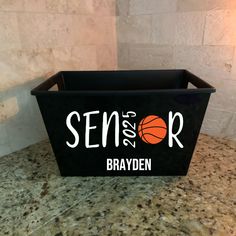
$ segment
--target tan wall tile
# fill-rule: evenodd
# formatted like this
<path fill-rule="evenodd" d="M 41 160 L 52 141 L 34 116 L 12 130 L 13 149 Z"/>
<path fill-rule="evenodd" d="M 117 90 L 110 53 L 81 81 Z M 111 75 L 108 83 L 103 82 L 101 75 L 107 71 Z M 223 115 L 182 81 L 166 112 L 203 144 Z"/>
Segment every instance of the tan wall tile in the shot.
<path fill-rule="evenodd" d="M 84 15 L 92 14 L 94 11 L 93 0 L 68 0 L 68 12 L 70 13 Z"/>
<path fill-rule="evenodd" d="M 163 14 L 154 15 L 152 19 L 152 42 L 159 45 L 173 45 L 175 42 L 175 36 L 176 18 L 176 14 L 170 13 L 171 14 L 167 13 L 165 15 Z"/>
<path fill-rule="evenodd" d="M 207 133 L 211 135 L 222 136 L 227 136 L 226 129 L 227 131 L 229 127 L 228 126 L 230 125 L 233 118 L 233 113 L 222 110 L 220 110 L 208 107 L 205 118 L 203 123 L 202 132 Z"/>
<path fill-rule="evenodd" d="M 46 12 L 46 0 L 24 0 L 24 11 L 31 12 Z"/>
<path fill-rule="evenodd" d="M 58 48 L 53 50 L 54 63 L 56 72 L 57 71 L 62 70 L 95 70 L 97 69 L 96 50 L 96 46 L 89 46 L 83 45 L 71 48 Z"/>
<path fill-rule="evenodd" d="M 24 7 L 24 0 L 0 0 L 0 12 L 1 10 L 6 11 L 22 11 Z"/>
<path fill-rule="evenodd" d="M 207 0 L 207 9 L 210 10 L 229 9 L 236 9 L 236 1 L 234 0 Z"/>
<path fill-rule="evenodd" d="M 129 11 L 129 0 L 116 0 L 116 14 L 117 16 L 122 15 L 128 15 Z"/>
<path fill-rule="evenodd" d="M 129 44 L 122 43 L 118 43 L 117 49 L 118 51 L 117 50 L 118 69 L 125 69 L 129 67 Z"/>
<path fill-rule="evenodd" d="M 149 69 L 168 68 L 172 68 L 174 67 L 173 60 L 173 48 L 171 47 L 165 46 L 145 45 L 140 45 L 132 46 L 132 44 L 129 48 L 129 62 L 128 67 L 131 69 Z"/>
<path fill-rule="evenodd" d="M 75 26 L 79 23 L 75 21 L 71 15 L 55 14 L 48 14 L 47 17 L 47 30 L 48 30 L 44 35 L 45 42 L 47 42 L 49 47 L 55 48 L 56 47 L 68 47 L 73 45 L 74 24 Z M 79 30 L 80 32 L 80 29 L 76 29 Z"/>
<path fill-rule="evenodd" d="M 15 13 L 5 12 L 0 12 L 0 20 L 1 24 L 0 29 L 0 42 L 1 48 L 6 50 L 9 49 L 20 49 L 21 47 L 20 39 L 19 35 L 19 31 L 18 26 L 17 17 Z"/>
<path fill-rule="evenodd" d="M 235 80 L 236 80 L 236 49 L 234 46 L 234 54 L 232 66 L 231 78 Z"/>
<path fill-rule="evenodd" d="M 22 46 L 22 47 L 26 49 L 31 48 L 41 48 L 45 47 L 47 48 L 51 47 L 52 43 L 52 40 L 49 35 L 52 32 L 49 32 L 48 27 L 48 15 L 46 14 L 26 13 L 24 14 L 19 14 L 18 16 L 18 20 L 20 35 Z"/>
<path fill-rule="evenodd" d="M 227 78 L 225 79 L 220 79 L 216 77 L 214 78 L 207 78 L 206 81 L 207 81 L 215 87 L 217 91 L 216 92 L 211 98 L 210 101 L 210 105 L 216 109 L 221 110 L 229 111 L 229 112 L 233 113 L 235 112 L 236 96 L 236 82 L 235 80 L 231 80 Z"/>
<path fill-rule="evenodd" d="M 118 34 L 118 41 L 122 43 L 150 43 L 151 41 L 151 16 L 131 16 L 127 17 L 119 16 L 117 20 L 117 24 L 119 29 Z"/>
<path fill-rule="evenodd" d="M 236 113 L 234 113 L 232 118 L 231 119 L 230 123 L 228 124 L 226 130 L 224 130 L 222 131 L 223 135 L 230 139 L 232 139 L 236 140 Z"/>
<path fill-rule="evenodd" d="M 0 51 L 0 71 L 1 76 L 0 85 L 0 91 L 6 90 L 18 85 L 23 84 L 38 77 L 45 77 L 49 73 L 53 71 L 53 62 L 52 53 L 50 49 L 45 49 L 41 50 L 32 50 L 4 51 Z"/>
<path fill-rule="evenodd" d="M 67 6 L 67 0 L 46 0 L 46 7 L 48 12 L 62 13 L 66 13 L 68 8 L 67 9 L 68 4 Z"/>
<path fill-rule="evenodd" d="M 177 10 L 180 11 L 199 11 L 206 10 L 207 8 L 207 1 L 209 0 L 196 0 L 198 1 L 194 0 L 177 0 Z"/>
<path fill-rule="evenodd" d="M 116 42 L 114 30 L 114 17 L 110 17 L 86 16 L 72 16 L 73 18 L 73 22 L 78 22 L 72 26 L 72 35 L 73 45 L 84 44 L 92 44 L 97 45 L 109 43 L 114 43 Z"/>
<path fill-rule="evenodd" d="M 182 47 L 184 46 L 175 47 L 175 62 L 177 68 L 185 68 L 190 70 L 198 75 L 203 77 L 204 79 L 209 77 L 220 78 L 225 79 L 230 77 L 231 67 L 232 62 L 233 58 L 234 48 L 229 46 L 189 46 Z"/>
<path fill-rule="evenodd" d="M 10 145 L 10 141 L 8 137 L 8 135 L 6 129 L 6 124 L 0 123 L 0 133 L 2 138 L 0 140 L 0 156 L 2 156 L 12 152 Z"/>
<path fill-rule="evenodd" d="M 201 12 L 187 12 L 185 13 L 181 13 L 177 14 L 176 22 L 175 39 L 175 43 L 178 45 L 201 45 L 203 40 L 204 25 L 205 19 L 205 13 Z"/>
<path fill-rule="evenodd" d="M 236 10 L 218 10 L 216 11 L 210 11 L 207 13 L 206 20 L 204 43 L 206 45 L 235 45 L 236 43 Z"/>
<path fill-rule="evenodd" d="M 130 14 L 131 15 L 149 14 L 153 14 L 163 12 L 172 12 L 176 11 L 176 0 L 147 0 L 149 1 L 143 0 L 130 0 L 129 12 Z"/>
<path fill-rule="evenodd" d="M 116 4 L 116 0 L 93 0 L 93 2 L 94 14 L 102 16 L 107 16 L 105 15 L 112 16 L 116 15 L 116 10 L 115 6 Z"/>
<path fill-rule="evenodd" d="M 20 36 L 22 44 L 22 47 L 26 49 L 31 48 L 31 49 L 44 48 L 61 47 L 66 46 L 64 47 L 72 46 L 74 40 L 73 37 L 75 30 L 79 31 L 80 35 L 83 32 L 84 28 L 74 28 L 81 23 L 79 22 L 77 23 L 72 15 L 51 14 L 26 13 L 28 14 L 21 14 L 18 16 L 19 22 Z"/>
<path fill-rule="evenodd" d="M 117 59 L 116 51 L 116 47 L 115 47 L 112 45 L 107 44 L 105 45 L 101 45 L 97 46 L 97 59 L 98 69 L 101 70 L 113 70 L 117 68 L 117 64 L 116 57 Z"/>
<path fill-rule="evenodd" d="M 0 123 L 4 123 L 3 122 L 17 114 L 19 111 L 19 109 L 16 97 L 11 97 L 13 98 L 10 98 L 4 101 L 0 102 Z"/>

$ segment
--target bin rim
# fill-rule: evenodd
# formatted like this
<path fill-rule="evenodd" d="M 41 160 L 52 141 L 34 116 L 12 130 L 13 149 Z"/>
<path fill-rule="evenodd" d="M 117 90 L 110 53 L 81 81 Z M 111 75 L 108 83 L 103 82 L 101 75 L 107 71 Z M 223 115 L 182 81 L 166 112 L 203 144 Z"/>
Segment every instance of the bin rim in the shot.
<path fill-rule="evenodd" d="M 89 71 L 60 71 L 55 74 L 31 90 L 31 95 L 40 96 L 51 95 L 55 96 L 60 96 L 67 95 L 65 96 L 88 95 L 112 95 L 110 94 L 117 95 L 125 94 L 136 95 L 143 95 L 147 94 L 147 95 L 163 93 L 174 94 L 181 94 L 212 93 L 216 92 L 216 88 L 212 86 L 208 83 L 198 77 L 187 70 L 183 69 L 171 69 L 169 70 L 117 70 L 95 71 L 97 70 Z M 49 88 L 56 84 L 57 77 L 66 73 L 74 72 L 81 73 L 107 73 L 118 72 L 123 73 L 130 72 L 128 73 L 147 72 L 156 72 L 159 71 L 176 71 L 186 73 L 194 77 L 193 81 L 188 82 L 196 82 L 200 87 L 196 86 L 196 88 L 185 88 L 163 89 L 133 89 L 105 90 L 69 90 L 71 91 L 66 90 L 50 91 Z"/>

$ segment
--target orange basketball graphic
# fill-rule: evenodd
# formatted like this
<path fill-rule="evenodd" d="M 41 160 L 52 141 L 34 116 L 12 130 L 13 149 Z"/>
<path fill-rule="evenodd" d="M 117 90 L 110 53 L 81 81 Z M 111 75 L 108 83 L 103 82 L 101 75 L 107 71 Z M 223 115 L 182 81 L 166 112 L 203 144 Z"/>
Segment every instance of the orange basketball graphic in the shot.
<path fill-rule="evenodd" d="M 138 133 L 141 139 L 145 142 L 149 144 L 156 144 L 162 141 L 165 137 L 167 133 L 167 127 L 165 121 L 161 118 L 155 115 L 149 115 L 141 120 L 138 127 Z"/>

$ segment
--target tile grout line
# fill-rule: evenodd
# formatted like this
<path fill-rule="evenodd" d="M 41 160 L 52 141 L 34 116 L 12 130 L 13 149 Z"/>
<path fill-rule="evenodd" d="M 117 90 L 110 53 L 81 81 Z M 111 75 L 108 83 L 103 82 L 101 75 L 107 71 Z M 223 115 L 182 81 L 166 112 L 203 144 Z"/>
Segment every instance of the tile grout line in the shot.
<path fill-rule="evenodd" d="M 77 202 L 77 201 L 69 207 L 64 210 L 56 215 L 51 217 L 51 218 L 36 228 L 30 232 L 29 233 L 28 235 L 32 235 L 33 233 L 37 231 L 57 217 L 63 215 L 63 214 L 71 209 L 77 205 L 84 200 L 86 200 L 89 196 L 93 195 L 96 191 L 109 184 L 113 182 L 115 183 L 116 182 L 116 178 L 112 177 L 112 179 L 104 184 L 103 184 L 98 188 L 97 188 L 93 191 L 87 194 L 81 199 Z"/>
<path fill-rule="evenodd" d="M 101 15 L 99 14 L 87 13 L 71 12 L 64 11 L 66 12 L 50 11 L 38 11 L 20 10 L 0 10 L 0 15 L 1 13 L 6 14 L 30 14 L 35 15 L 33 14 L 38 14 L 47 15 L 45 14 L 52 15 L 64 15 L 73 16 L 90 17 L 102 17 L 100 18 L 112 17 L 116 15 L 108 14 Z"/>

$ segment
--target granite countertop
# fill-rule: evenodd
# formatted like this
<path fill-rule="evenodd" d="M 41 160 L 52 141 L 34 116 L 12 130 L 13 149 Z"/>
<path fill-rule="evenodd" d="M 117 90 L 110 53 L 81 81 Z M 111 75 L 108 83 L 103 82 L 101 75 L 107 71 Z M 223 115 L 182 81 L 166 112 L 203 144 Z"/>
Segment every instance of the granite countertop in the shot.
<path fill-rule="evenodd" d="M 221 236 L 236 235 L 236 142 L 229 141 L 201 135 L 198 142 L 188 175 L 183 177 L 60 177 L 56 162 L 49 143 L 47 140 L 1 158 L 0 159 L 0 235 L 51 235 L 55 236 L 74 235 L 173 235 L 212 235 Z"/>

